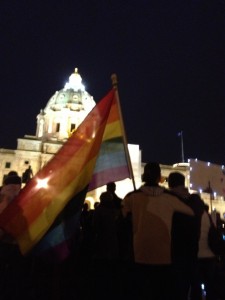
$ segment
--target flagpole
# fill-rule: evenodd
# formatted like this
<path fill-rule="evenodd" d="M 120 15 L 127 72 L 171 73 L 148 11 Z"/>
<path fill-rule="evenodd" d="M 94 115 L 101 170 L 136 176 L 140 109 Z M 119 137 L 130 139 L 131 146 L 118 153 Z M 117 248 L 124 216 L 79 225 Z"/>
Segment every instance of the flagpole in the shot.
<path fill-rule="evenodd" d="M 135 180 L 134 177 L 131 161 L 129 153 L 127 139 L 124 126 L 122 114 L 120 102 L 118 90 L 118 85 L 117 76 L 116 74 L 112 74 L 111 77 L 113 87 L 115 91 L 116 96 L 118 104 L 119 113 L 121 122 L 121 126 L 123 139 L 125 150 L 125 154 L 127 159 L 129 171 L 130 172 L 133 185 L 134 190 L 136 190 Z"/>
<path fill-rule="evenodd" d="M 181 145 L 181 161 L 184 162 L 185 162 L 184 157 L 184 152 L 183 137 L 183 131 L 179 131 L 181 132 L 178 132 L 178 136 L 180 137 Z"/>
<path fill-rule="evenodd" d="M 184 162 L 184 152 L 183 139 L 183 131 L 180 132 L 181 142 L 181 150 L 182 158 L 182 162 Z"/>

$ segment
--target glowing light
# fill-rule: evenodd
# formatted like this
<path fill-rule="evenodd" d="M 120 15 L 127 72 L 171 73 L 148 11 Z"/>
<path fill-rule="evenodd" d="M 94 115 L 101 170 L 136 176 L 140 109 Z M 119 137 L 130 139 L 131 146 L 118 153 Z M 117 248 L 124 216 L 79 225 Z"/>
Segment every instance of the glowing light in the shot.
<path fill-rule="evenodd" d="M 222 165 L 222 171 L 224 169 L 224 165 Z"/>
<path fill-rule="evenodd" d="M 207 166 L 210 166 L 210 162 L 209 163 L 208 161 Z"/>
<path fill-rule="evenodd" d="M 190 163 L 190 159 L 188 159 L 188 163 Z"/>
<path fill-rule="evenodd" d="M 214 193 L 214 198 L 218 197 L 217 196 L 217 193 L 215 191 Z"/>
<path fill-rule="evenodd" d="M 193 184 L 191 182 L 190 184 L 190 188 L 192 188 Z"/>
<path fill-rule="evenodd" d="M 205 286 L 202 282 L 201 287 L 201 289 L 204 290 L 205 288 Z"/>
<path fill-rule="evenodd" d="M 201 192 L 203 191 L 200 187 L 199 192 L 199 193 L 203 193 Z"/>
<path fill-rule="evenodd" d="M 37 179 L 37 184 L 36 188 L 39 189 L 44 188 L 44 189 L 48 188 L 48 178 L 43 178 L 45 179 Z"/>
<path fill-rule="evenodd" d="M 194 168 L 190 167 L 190 171 L 192 171 L 192 169 Z"/>
<path fill-rule="evenodd" d="M 82 79 L 79 73 L 78 74 L 78 70 L 79 69 L 75 68 L 75 72 L 69 77 L 69 82 L 66 83 L 64 87 L 65 90 L 69 89 L 73 89 L 75 91 L 82 90 L 80 91 L 85 91 L 85 87 L 82 83 Z"/>
<path fill-rule="evenodd" d="M 196 162 L 199 160 L 196 158 L 195 161 Z"/>

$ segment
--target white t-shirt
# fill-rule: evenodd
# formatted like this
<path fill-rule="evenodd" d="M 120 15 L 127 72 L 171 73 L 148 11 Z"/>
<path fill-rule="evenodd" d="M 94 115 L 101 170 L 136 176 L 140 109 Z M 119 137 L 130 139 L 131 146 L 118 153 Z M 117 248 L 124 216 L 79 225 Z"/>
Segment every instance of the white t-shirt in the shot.
<path fill-rule="evenodd" d="M 208 242 L 208 235 L 209 229 L 211 224 L 210 223 L 209 217 L 207 213 L 208 212 L 204 212 L 202 216 L 201 223 L 201 231 L 200 235 L 199 244 L 198 258 L 208 258 L 216 256 L 214 254 L 209 247 Z"/>

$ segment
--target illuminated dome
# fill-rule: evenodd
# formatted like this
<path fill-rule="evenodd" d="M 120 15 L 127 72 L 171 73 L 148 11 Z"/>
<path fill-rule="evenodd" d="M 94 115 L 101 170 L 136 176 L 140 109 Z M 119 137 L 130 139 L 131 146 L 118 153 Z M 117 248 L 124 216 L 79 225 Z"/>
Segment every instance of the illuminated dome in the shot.
<path fill-rule="evenodd" d="M 54 95 L 50 98 L 45 108 L 41 110 L 37 118 L 37 124 L 36 137 L 43 140 L 61 141 L 65 141 L 69 137 L 73 131 L 75 131 L 80 124 L 95 105 L 93 98 L 89 93 L 85 91 L 85 87 L 82 83 L 82 79 L 76 68 L 74 73 L 70 75 L 69 80 L 65 85 L 63 89 L 56 91 Z"/>
<path fill-rule="evenodd" d="M 93 98 L 90 94 L 85 91 L 85 87 L 82 83 L 82 79 L 79 73 L 77 68 L 75 68 L 75 72 L 69 77 L 69 81 L 67 82 L 62 90 L 58 91 L 56 91 L 54 95 L 51 97 L 46 106 L 44 110 L 45 114 L 46 113 L 50 110 L 57 111 L 59 111 L 65 108 L 68 108 L 73 111 L 78 111 L 83 110 L 90 111 L 95 105 Z"/>

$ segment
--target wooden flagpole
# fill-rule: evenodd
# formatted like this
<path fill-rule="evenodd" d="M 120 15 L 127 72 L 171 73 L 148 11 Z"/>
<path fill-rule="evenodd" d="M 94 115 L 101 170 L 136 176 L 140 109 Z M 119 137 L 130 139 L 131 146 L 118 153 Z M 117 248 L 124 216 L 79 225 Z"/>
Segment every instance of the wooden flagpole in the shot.
<path fill-rule="evenodd" d="M 125 149 L 125 153 L 128 164 L 129 172 L 130 172 L 133 185 L 134 190 L 136 190 L 135 180 L 134 177 L 131 161 L 129 153 L 127 139 L 125 131 L 124 125 L 121 108 L 119 96 L 118 90 L 118 86 L 117 75 L 115 74 L 113 74 L 111 75 L 112 85 L 115 91 L 115 93 L 117 100 L 118 104 L 119 112 L 121 122 L 123 141 Z"/>

